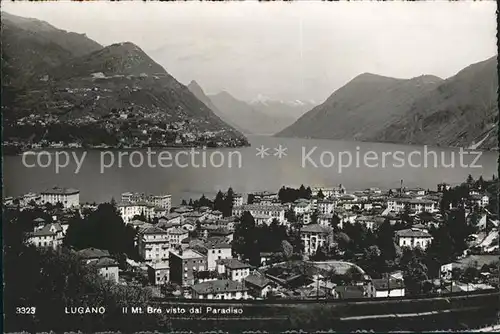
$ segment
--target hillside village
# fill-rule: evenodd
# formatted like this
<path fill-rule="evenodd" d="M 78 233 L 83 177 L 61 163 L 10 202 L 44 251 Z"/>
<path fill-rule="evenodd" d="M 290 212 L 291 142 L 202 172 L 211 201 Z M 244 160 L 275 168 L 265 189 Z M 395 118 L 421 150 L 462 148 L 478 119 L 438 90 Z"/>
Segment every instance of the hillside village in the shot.
<path fill-rule="evenodd" d="M 79 190 L 54 187 L 38 194 L 32 193 L 16 198 L 4 198 L 4 209 L 11 218 L 8 224 L 18 224 L 27 233 L 25 241 L 41 250 L 49 248 L 57 252 L 68 249 L 75 253 L 85 266 L 93 266 L 105 279 L 120 285 L 148 287 L 157 298 L 230 299 L 274 299 L 278 298 L 305 299 L 338 299 L 411 296 L 498 288 L 499 249 L 498 244 L 497 179 L 487 181 L 470 177 L 462 184 L 452 187 L 444 183 L 431 190 L 402 187 L 385 191 L 377 188 L 349 192 L 344 186 L 293 189 L 284 187 L 277 192 L 266 191 L 243 195 L 230 189 L 224 194 L 221 190 L 212 201 L 203 196 L 174 207 L 170 194 L 151 195 L 125 192 L 119 202 L 96 204 L 80 204 Z"/>

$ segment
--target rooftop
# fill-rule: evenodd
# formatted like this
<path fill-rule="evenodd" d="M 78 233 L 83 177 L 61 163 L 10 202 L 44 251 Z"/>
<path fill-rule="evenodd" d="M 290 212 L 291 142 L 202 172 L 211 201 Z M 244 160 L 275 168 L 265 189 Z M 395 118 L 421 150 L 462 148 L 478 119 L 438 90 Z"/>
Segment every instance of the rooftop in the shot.
<path fill-rule="evenodd" d="M 110 255 L 109 251 L 99 249 L 91 247 L 79 251 L 77 252 L 78 256 L 83 257 L 81 258 L 89 259 L 105 257 L 109 257 Z"/>
<path fill-rule="evenodd" d="M 423 238 L 432 238 L 432 237 L 429 233 L 415 228 L 410 228 L 412 229 L 407 229 L 396 231 L 396 235 L 400 237 L 405 237 L 414 238 L 418 237 Z"/>
<path fill-rule="evenodd" d="M 164 230 L 156 226 L 151 226 L 153 227 L 146 228 L 146 229 L 142 231 L 142 234 L 152 235 L 155 234 L 166 234 L 168 233 Z"/>
<path fill-rule="evenodd" d="M 306 225 L 301 228 L 301 232 L 318 233 L 326 234 L 330 231 L 326 228 L 318 224 L 308 224 L 310 225 Z"/>
<path fill-rule="evenodd" d="M 201 254 L 191 249 L 187 249 L 181 252 L 175 252 L 171 251 L 171 253 L 182 259 L 194 259 L 203 258 L 205 257 Z"/>
<path fill-rule="evenodd" d="M 216 280 L 212 281 L 209 281 L 193 285 L 192 289 L 199 294 L 219 293 L 230 292 L 246 291 L 247 290 L 242 283 L 237 282 L 229 280 Z"/>
<path fill-rule="evenodd" d="M 258 287 L 261 288 L 263 288 L 271 283 L 272 281 L 260 274 L 250 274 L 250 275 L 244 278 L 244 280 L 245 282 Z"/>
<path fill-rule="evenodd" d="M 389 281 L 385 278 L 381 278 L 383 279 L 372 279 L 372 283 L 375 289 L 378 290 L 388 290 L 388 286 L 389 288 L 390 289 L 400 289 L 404 288 L 404 282 L 401 280 L 390 279 Z"/>
<path fill-rule="evenodd" d="M 223 259 L 218 261 L 220 262 L 218 263 L 223 263 L 227 268 L 235 270 L 238 269 L 242 269 L 249 268 L 252 266 L 249 264 L 247 264 L 240 261 L 236 259 Z"/>
<path fill-rule="evenodd" d="M 118 264 L 114 259 L 107 257 L 103 257 L 92 261 L 91 264 L 92 264 L 98 267 L 111 267 L 118 266 Z"/>
<path fill-rule="evenodd" d="M 57 187 L 58 186 L 51 188 L 45 190 L 41 192 L 41 194 L 54 195 L 66 195 L 79 194 L 79 190 L 71 188 Z"/>

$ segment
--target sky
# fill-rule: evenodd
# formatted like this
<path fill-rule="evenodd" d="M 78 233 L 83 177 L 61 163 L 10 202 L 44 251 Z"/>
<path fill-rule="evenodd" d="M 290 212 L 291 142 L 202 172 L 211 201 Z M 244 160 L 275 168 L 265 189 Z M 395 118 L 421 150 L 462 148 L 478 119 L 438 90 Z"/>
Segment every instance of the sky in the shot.
<path fill-rule="evenodd" d="M 312 1 L 292 2 L 151 2 L 112 2 L 97 1 L 93 2 L 2 2 L 2 9 L 12 14 L 44 20 L 61 29 L 82 33 L 104 45 L 127 41 L 135 43 L 184 85 L 195 79 L 209 95 L 224 90 L 243 100 L 251 100 L 260 94 L 273 99 L 292 100 L 313 100 L 319 104 L 336 90 L 358 75 L 367 72 L 399 78 L 410 78 L 424 74 L 436 75 L 442 78 L 450 77 L 466 66 L 496 55 L 496 1 L 471 2 L 428 1 L 422 2 L 352 2 L 328 3 Z"/>

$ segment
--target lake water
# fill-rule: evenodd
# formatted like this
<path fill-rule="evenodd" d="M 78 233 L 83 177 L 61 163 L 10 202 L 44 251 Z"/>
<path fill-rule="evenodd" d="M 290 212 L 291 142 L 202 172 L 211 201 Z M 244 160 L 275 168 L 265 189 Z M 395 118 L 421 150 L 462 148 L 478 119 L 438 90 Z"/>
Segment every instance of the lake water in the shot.
<path fill-rule="evenodd" d="M 385 189 L 399 187 L 401 179 L 407 187 L 421 187 L 434 190 L 439 182 L 454 184 L 464 181 L 468 174 L 490 178 L 497 173 L 498 152 L 483 152 L 474 164 L 475 154 L 462 155 L 461 162 L 459 149 L 357 142 L 280 138 L 261 136 L 248 136 L 252 146 L 239 149 L 199 149 L 196 156 L 187 156 L 188 150 L 151 149 L 149 163 L 146 149 L 136 152 L 124 151 L 119 165 L 119 151 L 77 150 L 64 150 L 79 159 L 86 153 L 79 171 L 75 173 L 78 164 L 71 158 L 66 167 L 62 167 L 56 172 L 54 160 L 59 157 L 61 163 L 65 163 L 65 156 L 53 148 L 50 154 L 39 155 L 40 163 L 47 164 L 49 156 L 52 162 L 48 167 L 25 167 L 22 156 L 9 156 L 4 158 L 4 196 L 15 196 L 32 191 L 37 192 L 54 185 L 79 189 L 81 202 L 97 202 L 108 201 L 113 197 L 119 201 L 122 192 L 170 193 L 173 197 L 173 203 L 178 204 L 183 199 L 196 198 L 203 194 L 213 197 L 219 189 L 225 190 L 230 186 L 237 192 L 245 193 L 265 190 L 276 191 L 283 185 L 297 187 L 302 184 L 312 186 L 329 186 L 344 185 L 348 191 L 376 187 Z M 25 155 L 26 164 L 36 164 L 37 156 Z M 256 155 L 261 146 L 268 149 L 264 158 Z M 285 149 L 281 158 L 275 154 L 280 145 Z M 139 166 L 141 155 L 144 160 L 143 165 Z M 161 151 L 163 160 L 157 161 Z M 348 168 L 349 154 L 352 162 Z"/>

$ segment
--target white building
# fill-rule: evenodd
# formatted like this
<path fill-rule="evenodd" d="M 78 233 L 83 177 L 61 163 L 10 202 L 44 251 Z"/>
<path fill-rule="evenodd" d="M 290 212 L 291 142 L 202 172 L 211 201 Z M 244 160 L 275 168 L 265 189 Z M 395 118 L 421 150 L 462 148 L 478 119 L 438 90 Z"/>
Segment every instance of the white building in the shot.
<path fill-rule="evenodd" d="M 286 223 L 285 214 L 285 207 L 281 205 L 266 205 L 252 204 L 242 205 L 244 206 L 233 207 L 232 214 L 236 216 L 242 216 L 243 212 L 248 211 L 252 216 L 261 215 L 271 216 L 273 219 L 277 219 L 281 223 Z"/>
<path fill-rule="evenodd" d="M 293 205 L 293 209 L 296 216 L 299 216 L 310 212 L 312 208 L 311 202 L 308 200 L 303 199 L 299 199 L 295 201 Z"/>
<path fill-rule="evenodd" d="M 389 210 L 398 213 L 403 211 L 407 205 L 411 211 L 417 214 L 424 212 L 436 212 L 435 201 L 422 199 L 398 198 L 390 198 L 387 202 L 387 206 Z"/>
<path fill-rule="evenodd" d="M 40 227 L 36 227 L 34 231 L 29 235 L 28 242 L 38 247 L 47 247 L 51 248 L 56 249 L 62 246 L 64 236 L 63 229 L 59 223 L 50 223 Z"/>
<path fill-rule="evenodd" d="M 408 229 L 396 231 L 396 240 L 397 244 L 401 247 L 405 247 L 414 248 L 419 247 L 424 250 L 429 246 L 433 239 L 431 235 L 427 232 L 417 228 Z"/>
<path fill-rule="evenodd" d="M 168 233 L 164 230 L 160 228 L 156 227 L 150 227 L 139 233 L 138 240 L 138 248 L 139 254 L 142 259 L 147 262 L 164 262 L 168 261 L 170 248 L 170 237 Z"/>
<path fill-rule="evenodd" d="M 239 194 L 234 194 L 233 199 L 233 207 L 236 206 L 242 206 L 243 204 L 243 195 Z"/>
<path fill-rule="evenodd" d="M 159 262 L 155 263 L 151 263 L 147 265 L 148 270 L 148 277 L 150 282 L 155 285 L 162 285 L 168 282 L 169 282 L 169 263 L 167 262 Z"/>
<path fill-rule="evenodd" d="M 167 232 L 168 238 L 170 244 L 170 248 L 174 248 L 181 245 L 182 240 L 186 239 L 189 235 L 189 233 L 186 229 L 180 228 L 172 228 Z"/>
<path fill-rule="evenodd" d="M 403 280 L 398 280 L 390 278 L 389 281 L 386 277 L 381 279 L 373 279 L 369 289 L 369 297 L 383 298 L 392 297 L 405 297 L 405 288 Z"/>
<path fill-rule="evenodd" d="M 153 205 L 145 203 L 139 203 L 125 202 L 117 205 L 120 214 L 125 224 L 127 224 L 131 222 L 135 216 L 143 215 L 147 219 L 153 219 L 155 216 L 155 208 Z"/>
<path fill-rule="evenodd" d="M 250 275 L 250 270 L 251 266 L 236 259 L 228 258 L 226 259 L 217 260 L 218 270 L 219 273 L 225 273 L 228 279 L 235 281 L 241 282 L 244 278 Z"/>
<path fill-rule="evenodd" d="M 231 300 L 248 299 L 248 290 L 243 283 L 229 280 L 213 280 L 200 283 L 196 284 L 191 287 L 192 291 L 192 299 L 212 299 Z"/>
<path fill-rule="evenodd" d="M 330 200 L 318 200 L 317 203 L 317 209 L 320 214 L 330 214 L 334 212 L 334 202 Z"/>
<path fill-rule="evenodd" d="M 105 279 L 110 280 L 116 283 L 120 282 L 119 281 L 119 272 L 118 263 L 114 260 L 108 257 L 103 257 L 92 261 L 88 264 L 96 266 L 98 269 L 99 274 L 105 278 Z"/>
<path fill-rule="evenodd" d="M 302 241 L 304 245 L 304 252 L 308 255 L 312 255 L 316 252 L 319 247 L 327 245 L 329 240 L 329 236 L 331 232 L 330 229 L 319 225 L 320 224 L 313 224 L 311 225 L 307 225 L 302 227 L 301 232 L 300 231 Z"/>
<path fill-rule="evenodd" d="M 64 208 L 79 207 L 80 203 L 80 199 L 79 197 L 80 193 L 78 189 L 66 188 L 54 187 L 41 192 L 41 204 L 49 203 L 55 205 L 58 203 L 62 204 Z"/>
<path fill-rule="evenodd" d="M 127 192 L 122 194 L 122 202 L 129 203 L 138 203 L 143 202 L 153 206 L 166 209 L 167 212 L 169 212 L 171 208 L 171 195 L 163 194 L 159 195 L 155 195 L 140 193 L 135 193 Z"/>
<path fill-rule="evenodd" d="M 476 204 L 481 207 L 485 207 L 488 206 L 489 202 L 489 197 L 485 195 L 481 195 L 477 194 L 478 195 L 472 195 L 471 197 L 475 204 Z"/>

